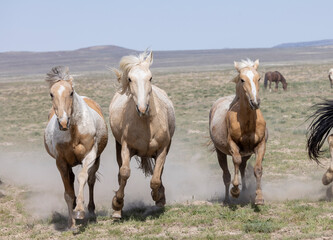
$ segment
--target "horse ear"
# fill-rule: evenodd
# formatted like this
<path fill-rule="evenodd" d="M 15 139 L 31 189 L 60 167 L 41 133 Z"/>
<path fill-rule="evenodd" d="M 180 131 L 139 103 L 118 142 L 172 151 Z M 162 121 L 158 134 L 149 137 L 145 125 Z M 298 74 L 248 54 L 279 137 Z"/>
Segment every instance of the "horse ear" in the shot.
<path fill-rule="evenodd" d="M 257 71 L 257 69 L 259 65 L 259 59 L 258 59 L 254 62 L 254 66 L 253 66 Z"/>
<path fill-rule="evenodd" d="M 237 62 L 235 60 L 234 62 L 234 66 L 237 71 L 240 72 L 240 70 Z"/>
<path fill-rule="evenodd" d="M 110 69 L 114 72 L 117 78 L 117 81 L 120 82 L 122 77 L 122 72 L 115 68 Z"/>
<path fill-rule="evenodd" d="M 151 51 L 148 56 L 147 55 L 146 61 L 149 65 L 150 66 L 153 62 L 153 52 Z"/>

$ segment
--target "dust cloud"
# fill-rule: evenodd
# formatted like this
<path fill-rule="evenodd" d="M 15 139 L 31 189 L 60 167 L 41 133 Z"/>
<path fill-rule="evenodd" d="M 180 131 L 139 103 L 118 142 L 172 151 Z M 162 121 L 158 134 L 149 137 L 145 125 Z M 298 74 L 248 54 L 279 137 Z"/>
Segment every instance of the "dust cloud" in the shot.
<path fill-rule="evenodd" d="M 46 218 L 51 216 L 53 212 L 59 212 L 67 216 L 67 209 L 63 194 L 64 190 L 61 178 L 54 161 L 42 148 L 40 151 L 31 152 L 1 153 L 0 158 L 0 179 L 5 183 L 23 186 L 27 191 L 24 197 L 25 207 L 34 218 Z M 165 187 L 167 204 L 184 203 L 190 203 L 194 201 L 222 201 L 224 197 L 224 186 L 222 178 L 222 172 L 216 160 L 216 168 L 212 169 L 205 161 L 207 157 L 203 154 L 211 154 L 207 151 L 202 153 L 195 153 L 191 156 L 184 156 L 181 149 L 177 149 L 177 142 L 175 140 L 167 158 L 162 179 Z M 264 169 L 262 184 L 264 197 L 266 202 L 296 199 L 320 199 L 325 197 L 325 188 L 322 184 L 320 176 L 313 180 L 297 178 L 289 178 L 266 182 L 265 173 L 269 169 Z M 95 186 L 95 203 L 98 211 L 102 209 L 110 214 L 111 208 L 111 201 L 118 186 L 117 176 L 118 168 L 115 157 L 114 140 L 110 136 L 108 145 L 101 157 L 101 163 L 98 173 L 99 180 Z M 133 158 L 131 164 L 131 174 L 125 189 L 125 203 L 124 210 L 139 206 L 154 206 L 150 191 L 150 177 L 146 178 Z M 232 203 L 247 203 L 253 201 L 255 194 L 255 179 L 253 175 L 253 168 L 248 164 L 246 173 L 247 191 L 241 193 L 238 199 L 231 198 Z M 88 187 L 85 186 L 85 205 L 88 205 Z M 231 174 L 233 174 L 232 160 L 228 160 Z M 73 169 L 75 174 L 82 168 L 78 166 Z M 78 188 L 77 180 L 75 180 L 76 194 Z"/>

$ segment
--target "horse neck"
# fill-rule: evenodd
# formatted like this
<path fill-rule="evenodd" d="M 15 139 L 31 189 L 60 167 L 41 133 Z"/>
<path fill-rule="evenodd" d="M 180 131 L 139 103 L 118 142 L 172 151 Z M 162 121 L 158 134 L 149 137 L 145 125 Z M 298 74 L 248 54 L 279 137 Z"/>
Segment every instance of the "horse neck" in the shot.
<path fill-rule="evenodd" d="M 83 99 L 74 91 L 73 98 L 73 107 L 71 116 L 71 120 L 70 125 L 76 125 L 82 124 L 82 123 L 84 120 L 85 113 L 87 109 Z"/>
<path fill-rule="evenodd" d="M 256 110 L 251 109 L 248 100 L 244 91 L 240 84 L 238 84 L 237 87 L 237 92 L 239 104 L 240 109 L 239 113 L 242 119 L 246 120 L 251 120 L 255 118 L 256 116 Z"/>

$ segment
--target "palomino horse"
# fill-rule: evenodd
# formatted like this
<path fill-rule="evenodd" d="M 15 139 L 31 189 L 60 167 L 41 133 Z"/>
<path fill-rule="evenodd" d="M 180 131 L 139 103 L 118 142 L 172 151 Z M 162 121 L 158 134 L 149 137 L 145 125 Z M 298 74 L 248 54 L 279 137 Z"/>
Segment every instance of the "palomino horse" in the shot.
<path fill-rule="evenodd" d="M 318 108 L 315 113 L 310 117 L 314 118 L 309 126 L 308 131 L 307 147 L 309 158 L 315 161 L 319 164 L 320 163 L 319 158 L 322 152 L 320 149 L 323 145 L 326 138 L 327 138 L 329 146 L 331 157 L 330 165 L 326 172 L 323 176 L 322 181 L 324 185 L 327 185 L 333 181 L 333 134 L 329 135 L 330 132 L 333 127 L 333 100 L 326 100 L 323 102 L 313 106 Z"/>
<path fill-rule="evenodd" d="M 237 198 L 240 194 L 239 185 L 239 169 L 242 177 L 242 191 L 246 190 L 245 175 L 245 170 L 247 161 L 254 152 L 256 156 L 256 162 L 254 168 L 254 174 L 257 182 L 255 204 L 264 204 L 264 201 L 261 188 L 262 162 L 264 156 L 268 134 L 266 127 L 266 123 L 259 108 L 260 103 L 259 92 L 259 83 L 260 77 L 257 71 L 259 64 L 259 59 L 254 62 L 250 60 L 244 61 L 238 62 L 234 62 L 235 67 L 239 73 L 233 80 L 236 84 L 236 96 L 223 97 L 217 100 L 213 105 L 210 111 L 209 118 L 209 129 L 211 138 L 216 150 L 219 164 L 223 171 L 223 179 L 225 186 L 225 203 L 229 203 L 229 189 L 231 177 L 227 163 L 227 155 L 231 155 L 234 164 L 235 174 L 232 182 L 233 187 L 230 191 L 233 197 Z"/>
<path fill-rule="evenodd" d="M 165 92 L 151 83 L 152 79 L 152 74 L 149 68 L 153 61 L 153 57 L 152 52 L 149 53 L 145 52 L 137 56 L 126 56 L 121 59 L 120 64 L 120 70 L 113 69 L 121 85 L 120 92 L 116 93 L 111 102 L 109 108 L 111 129 L 116 141 L 116 154 L 119 167 L 118 181 L 120 186 L 112 201 L 112 206 L 114 210 L 113 218 L 121 218 L 121 213 L 124 203 L 124 189 L 130 174 L 130 160 L 132 156 L 137 156 L 137 159 L 141 158 L 140 168 L 142 168 L 146 176 L 153 174 L 150 184 L 152 190 L 151 195 L 157 206 L 164 206 L 166 201 L 161 177 L 165 161 L 171 144 L 171 140 L 175 130 L 175 117 L 173 105 Z M 155 167 L 151 159 L 155 159 Z"/>
<path fill-rule="evenodd" d="M 272 72 L 266 72 L 265 75 L 264 84 L 264 88 L 267 89 L 267 83 L 269 80 L 269 90 L 271 93 L 271 83 L 274 82 L 275 82 L 275 91 L 279 90 L 278 89 L 278 83 L 281 82 L 285 91 L 287 90 L 287 84 L 286 80 L 280 72 L 276 71 Z"/>
<path fill-rule="evenodd" d="M 329 71 L 329 75 L 328 76 L 330 83 L 331 88 L 333 88 L 333 69 L 332 67 Z"/>
<path fill-rule="evenodd" d="M 95 174 L 99 167 L 101 154 L 107 144 L 108 136 L 107 127 L 99 105 L 89 98 L 80 96 L 74 91 L 72 78 L 68 72 L 68 68 L 59 66 L 53 68 L 47 75 L 46 80 L 50 86 L 50 94 L 53 106 L 48 117 L 49 121 L 45 130 L 44 141 L 46 150 L 52 157 L 56 159 L 56 164 L 62 178 L 65 189 L 64 197 L 67 204 L 69 213 L 68 224 L 69 228 L 75 229 L 75 219 L 83 219 L 85 215 L 84 208 L 84 195 L 83 190 L 87 180 L 89 187 L 89 199 L 88 210 L 92 217 L 96 216 L 94 213 L 95 207 L 93 193 L 96 178 Z M 79 164 L 83 167 L 78 175 L 79 189 L 77 199 L 74 190 L 74 175 L 71 168 Z"/>

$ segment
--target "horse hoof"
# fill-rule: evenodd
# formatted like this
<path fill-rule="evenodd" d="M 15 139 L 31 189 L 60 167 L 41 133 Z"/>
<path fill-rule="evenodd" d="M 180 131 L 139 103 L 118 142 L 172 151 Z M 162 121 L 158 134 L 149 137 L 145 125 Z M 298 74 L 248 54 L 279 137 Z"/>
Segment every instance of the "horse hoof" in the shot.
<path fill-rule="evenodd" d="M 229 198 L 225 198 L 223 202 L 224 205 L 229 205 L 230 203 L 230 199 Z"/>
<path fill-rule="evenodd" d="M 237 187 L 232 187 L 230 191 L 231 195 L 235 198 L 238 198 L 240 194 L 240 189 Z"/>
<path fill-rule="evenodd" d="M 115 220 L 120 220 L 122 218 L 121 214 L 121 210 L 119 211 L 114 211 L 112 215 L 112 218 Z"/>
<path fill-rule="evenodd" d="M 255 205 L 264 205 L 264 199 L 255 199 Z"/>
<path fill-rule="evenodd" d="M 165 197 L 162 197 L 161 199 L 155 202 L 155 205 L 158 207 L 162 207 L 166 204 L 166 200 Z"/>
<path fill-rule="evenodd" d="M 74 211 L 73 214 L 74 218 L 77 219 L 81 220 L 84 219 L 85 215 L 85 212 L 83 211 Z"/>
<path fill-rule="evenodd" d="M 329 184 L 333 181 L 333 171 L 330 169 L 328 169 L 325 174 L 324 174 L 322 178 L 322 182 L 324 185 L 328 185 Z"/>

